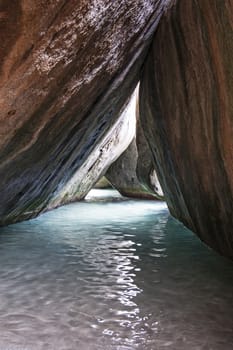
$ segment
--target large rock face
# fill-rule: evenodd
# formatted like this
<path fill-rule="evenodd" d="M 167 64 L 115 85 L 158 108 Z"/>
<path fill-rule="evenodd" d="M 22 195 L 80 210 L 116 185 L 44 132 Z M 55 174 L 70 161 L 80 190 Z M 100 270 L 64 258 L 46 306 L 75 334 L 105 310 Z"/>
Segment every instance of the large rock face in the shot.
<path fill-rule="evenodd" d="M 233 2 L 217 0 L 178 0 L 176 4 L 163 18 L 156 33 L 146 64 L 141 86 L 140 99 L 141 118 L 144 130 L 153 152 L 157 170 L 171 213 L 198 234 L 202 240 L 215 249 L 225 255 L 233 257 L 233 122 Z"/>
<path fill-rule="evenodd" d="M 58 206 L 57 194 L 66 186 L 113 125 L 128 97 L 132 92 L 138 79 L 139 71 L 151 39 L 162 13 L 172 4 L 174 0 L 75 0 L 71 1 L 25 0 L 1 0 L 0 5 L 0 121 L 0 224 L 5 224 L 32 217 L 50 206 L 54 199 Z"/>

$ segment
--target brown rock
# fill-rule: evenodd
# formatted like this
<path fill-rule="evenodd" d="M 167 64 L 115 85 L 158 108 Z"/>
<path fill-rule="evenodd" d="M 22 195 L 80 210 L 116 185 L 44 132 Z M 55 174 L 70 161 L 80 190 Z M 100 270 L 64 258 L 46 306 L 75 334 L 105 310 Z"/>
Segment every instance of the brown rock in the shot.
<path fill-rule="evenodd" d="M 10 223 L 31 217 L 46 209 L 56 195 L 71 179 L 114 123 L 127 99 L 132 92 L 138 79 L 140 69 L 153 33 L 162 14 L 173 1 L 149 0 L 102 0 L 96 1 L 86 0 L 58 1 L 38 0 L 33 1 L 27 0 L 2 0 L 0 4 L 0 31 L 1 35 L 0 64 L 0 152 L 0 224 Z"/>
<path fill-rule="evenodd" d="M 179 0 L 176 5 L 162 18 L 154 39 L 146 64 L 141 86 L 140 99 L 141 118 L 146 136 L 152 150 L 155 160 L 159 178 L 167 200 L 171 213 L 198 234 L 200 238 L 210 246 L 226 256 L 233 257 L 233 236 L 232 232 L 233 222 L 233 106 L 233 60 L 233 2 L 217 0 Z"/>

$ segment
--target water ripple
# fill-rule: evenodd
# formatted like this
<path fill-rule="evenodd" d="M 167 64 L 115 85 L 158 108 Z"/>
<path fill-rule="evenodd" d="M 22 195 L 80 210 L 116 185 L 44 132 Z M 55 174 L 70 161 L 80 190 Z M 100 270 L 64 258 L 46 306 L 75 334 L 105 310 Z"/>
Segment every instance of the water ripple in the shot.
<path fill-rule="evenodd" d="M 119 195 L 114 194 L 114 200 L 108 198 L 109 193 L 102 191 L 95 191 L 86 202 L 69 205 L 44 215 L 34 220 L 0 229 L 0 350 L 99 350 L 164 350 L 229 350 L 233 349 L 232 320 L 233 298 L 233 274 L 232 263 L 218 256 L 207 248 L 189 231 L 169 217 L 165 204 L 161 202 L 122 200 Z"/>

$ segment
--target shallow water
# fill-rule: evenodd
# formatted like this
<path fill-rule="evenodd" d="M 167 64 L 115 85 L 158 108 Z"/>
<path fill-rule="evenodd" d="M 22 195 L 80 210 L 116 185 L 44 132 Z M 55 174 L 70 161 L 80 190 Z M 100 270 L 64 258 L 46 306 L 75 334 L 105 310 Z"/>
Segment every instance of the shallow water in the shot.
<path fill-rule="evenodd" d="M 205 247 L 190 231 L 169 216 L 166 206 L 163 202 L 123 200 L 113 191 L 94 190 L 85 202 L 69 205 L 45 214 L 37 219 L 0 229 L 0 350 L 131 350 L 135 349 L 156 350 L 164 349 L 173 350 L 233 350 L 233 264 Z"/>

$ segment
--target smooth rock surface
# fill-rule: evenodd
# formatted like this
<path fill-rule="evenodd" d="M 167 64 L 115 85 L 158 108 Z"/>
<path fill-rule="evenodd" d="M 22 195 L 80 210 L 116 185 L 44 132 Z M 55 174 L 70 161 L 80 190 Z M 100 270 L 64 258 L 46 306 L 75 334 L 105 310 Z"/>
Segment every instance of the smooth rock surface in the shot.
<path fill-rule="evenodd" d="M 58 0 L 54 1 L 42 0 L 2 0 L 0 4 L 0 176 L 0 225 L 7 224 L 32 217 L 45 210 L 55 201 L 56 205 L 60 204 L 57 195 L 70 181 L 114 124 L 127 99 L 131 94 L 139 78 L 139 72 L 153 34 L 163 12 L 167 10 L 174 0 L 76 0 L 70 1 Z"/>
<path fill-rule="evenodd" d="M 134 109 L 131 110 L 135 117 L 135 122 L 137 119 L 137 123 L 135 136 L 129 146 L 111 166 L 107 171 L 105 175 L 109 181 L 123 196 L 150 199 L 163 199 L 163 193 L 157 177 L 157 175 L 152 162 L 152 155 L 142 129 L 140 124 L 138 102 L 138 90 L 137 88 L 133 97 Z"/>
<path fill-rule="evenodd" d="M 147 60 L 141 85 L 140 100 L 141 119 L 146 136 L 153 153 L 160 182 L 164 191 L 171 213 L 198 234 L 200 238 L 210 246 L 226 256 L 233 257 L 233 120 L 233 39 L 233 2 L 217 0 L 179 0 L 176 5 L 163 17 L 157 31 Z"/>
<path fill-rule="evenodd" d="M 94 189 L 111 189 L 112 187 L 108 180 L 107 180 L 105 176 L 104 176 L 100 178 L 94 186 Z"/>
<path fill-rule="evenodd" d="M 155 168 L 153 160 L 153 155 L 150 148 L 142 127 L 140 119 L 139 104 L 139 100 L 138 98 L 136 108 L 136 118 L 137 122 L 136 129 L 136 136 L 137 158 L 136 173 L 139 181 L 147 190 L 147 191 L 151 193 L 157 197 L 157 199 L 163 199 L 164 195 L 160 184 L 158 178 Z"/>
<path fill-rule="evenodd" d="M 126 150 L 110 167 L 105 175 L 108 180 L 112 185 L 115 188 L 124 196 L 128 197 L 150 199 L 163 199 L 163 194 L 156 176 L 156 172 L 151 168 L 151 175 L 148 180 L 151 187 L 151 189 L 148 184 L 147 186 L 140 182 L 136 172 L 137 166 L 138 155 L 138 151 L 136 143 L 136 139 L 134 138 L 130 145 Z"/>

